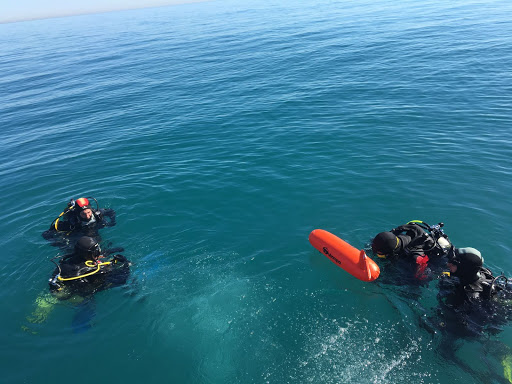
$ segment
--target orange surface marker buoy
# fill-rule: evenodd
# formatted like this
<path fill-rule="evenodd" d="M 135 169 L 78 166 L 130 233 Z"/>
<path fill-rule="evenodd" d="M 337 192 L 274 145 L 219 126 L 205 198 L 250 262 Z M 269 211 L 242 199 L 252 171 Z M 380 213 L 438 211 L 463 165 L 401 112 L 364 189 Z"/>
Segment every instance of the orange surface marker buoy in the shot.
<path fill-rule="evenodd" d="M 320 229 L 315 229 L 310 233 L 309 238 L 310 243 L 319 251 L 327 257 L 334 263 L 356 278 L 366 282 L 373 281 L 379 277 L 380 270 L 377 264 L 370 258 L 366 255 L 364 250 L 359 250 L 343 240 L 327 231 Z"/>

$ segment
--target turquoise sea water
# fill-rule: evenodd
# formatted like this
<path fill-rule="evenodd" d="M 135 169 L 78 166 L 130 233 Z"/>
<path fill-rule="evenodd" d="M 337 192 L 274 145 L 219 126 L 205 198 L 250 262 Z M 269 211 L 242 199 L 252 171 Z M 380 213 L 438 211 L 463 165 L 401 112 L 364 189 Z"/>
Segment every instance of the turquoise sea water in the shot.
<path fill-rule="evenodd" d="M 415 219 L 443 223 L 454 245 L 478 247 L 492 271 L 512 275 L 510 228 L 512 172 L 512 4 L 507 1 L 306 1 L 292 2 L 223 1 L 0 25 L 1 228 L 2 262 L 0 269 L 2 315 L 1 356 L 2 376 L 6 383 L 89 382 L 213 383 L 505 383 L 501 360 L 512 345 L 512 328 L 507 326 L 496 336 L 457 341 L 457 357 L 472 369 L 442 355 L 443 337 L 422 327 L 422 317 L 435 311 L 436 282 L 414 289 L 415 299 L 403 287 L 359 282 L 334 265 L 309 245 L 308 235 L 314 228 L 326 229 L 362 249 L 376 233 Z M 49 260 L 59 253 L 40 236 L 71 198 L 93 196 L 118 212 L 118 225 L 101 231 L 104 241 L 124 247 L 136 280 L 131 286 L 97 293 L 91 330 L 73 333 L 73 305 L 57 304 L 44 322 L 31 325 L 25 318 L 34 311 L 36 298 L 45 292 L 54 266 Z"/>

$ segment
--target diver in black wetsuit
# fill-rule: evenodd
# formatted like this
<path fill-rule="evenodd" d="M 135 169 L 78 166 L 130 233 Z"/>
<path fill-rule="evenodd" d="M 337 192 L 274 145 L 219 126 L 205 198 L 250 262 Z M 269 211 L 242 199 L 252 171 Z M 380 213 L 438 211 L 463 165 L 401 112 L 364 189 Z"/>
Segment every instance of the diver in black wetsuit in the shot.
<path fill-rule="evenodd" d="M 500 331 L 499 327 L 507 322 L 512 316 L 512 308 L 510 300 L 512 299 L 512 283 L 503 275 L 494 277 L 491 271 L 483 266 L 483 258 L 478 250 L 469 247 L 455 249 L 450 254 L 448 263 L 449 275 L 440 280 L 438 298 L 440 305 L 439 315 L 445 319 L 440 323 L 442 327 L 448 327 L 451 332 L 463 335 L 478 335 L 485 331 L 495 333 Z"/>
<path fill-rule="evenodd" d="M 512 319 L 512 281 L 502 274 L 495 277 L 491 271 L 483 266 L 484 261 L 480 252 L 474 248 L 452 248 L 449 253 L 447 265 L 450 272 L 446 272 L 439 281 L 439 291 L 437 296 L 439 303 L 434 314 L 423 317 L 422 325 L 431 333 L 441 335 L 437 349 L 439 354 L 485 382 L 512 383 L 512 350 L 498 339 L 490 337 L 502 331 L 502 327 Z M 464 339 L 477 340 L 482 344 L 484 350 L 481 354 L 480 360 L 491 368 L 487 371 L 475 370 L 472 361 L 470 364 L 457 356 L 457 350 Z M 487 363 L 493 360 L 500 360 L 504 370 L 502 376 L 496 372 L 495 365 Z"/>
<path fill-rule="evenodd" d="M 454 293 L 455 301 L 452 303 L 457 306 L 462 304 L 467 301 L 470 302 L 477 300 L 489 300 L 493 295 L 497 293 L 496 289 L 492 289 L 494 278 L 491 271 L 483 266 L 483 258 L 478 250 L 469 247 L 456 249 L 451 255 L 447 264 L 450 271 L 450 275 L 459 279 L 453 284 L 455 288 Z"/>
<path fill-rule="evenodd" d="M 416 279 L 425 280 L 427 277 L 427 262 L 430 261 L 430 265 L 434 264 L 447 254 L 451 246 L 448 236 L 442 231 L 443 223 L 434 226 L 430 226 L 422 221 L 413 221 L 386 232 L 382 232 L 376 235 L 371 244 L 372 250 L 379 258 L 397 260 L 403 263 L 405 269 L 412 269 L 411 273 L 404 273 L 401 275 L 414 275 Z M 406 280 L 408 276 L 403 276 Z"/>
<path fill-rule="evenodd" d="M 112 257 L 109 261 L 103 261 L 106 252 L 102 252 L 101 248 L 97 241 L 92 238 L 87 236 L 82 236 L 75 245 L 75 252 L 62 258 L 53 273 L 49 281 L 50 291 L 54 296 L 60 300 L 67 299 L 74 295 L 85 297 L 91 296 L 96 292 L 113 287 L 123 285 L 127 282 L 130 272 L 130 263 L 124 256 L 117 254 Z"/>
<path fill-rule="evenodd" d="M 96 209 L 93 209 L 88 198 L 78 198 L 80 199 L 70 201 L 64 211 L 52 223 L 49 229 L 43 232 L 42 236 L 47 240 L 51 241 L 52 245 L 61 246 L 68 246 L 70 241 L 81 236 L 99 237 L 96 239 L 100 241 L 98 230 L 108 226 L 114 226 L 116 223 L 116 212 L 112 209 L 99 209 L 96 199 Z"/>

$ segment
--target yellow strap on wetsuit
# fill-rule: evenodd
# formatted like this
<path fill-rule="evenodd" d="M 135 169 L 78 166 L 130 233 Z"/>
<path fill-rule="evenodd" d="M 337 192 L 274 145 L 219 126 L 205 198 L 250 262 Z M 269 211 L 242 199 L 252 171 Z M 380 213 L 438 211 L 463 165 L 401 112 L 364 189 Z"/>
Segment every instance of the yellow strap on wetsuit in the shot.
<path fill-rule="evenodd" d="M 74 208 L 66 208 L 57 218 L 54 223 L 54 227 L 57 232 L 66 232 L 64 231 L 59 231 L 58 226 L 59 219 L 64 215 L 71 211 Z"/>
<path fill-rule="evenodd" d="M 104 262 L 102 263 L 95 264 L 97 265 L 97 269 L 91 272 L 81 275 L 73 277 L 67 278 L 62 278 L 60 275 L 56 278 L 60 281 L 69 281 L 78 279 L 92 275 L 100 271 L 102 265 L 109 265 L 113 263 L 111 262 Z M 90 265 L 95 262 L 93 262 L 89 260 L 85 262 L 85 265 L 89 267 L 93 267 L 95 265 Z"/>
<path fill-rule="evenodd" d="M 58 228 L 58 224 L 60 217 L 61 217 L 68 211 L 66 210 L 62 212 L 55 221 L 54 224 L 55 230 L 58 231 L 59 231 Z"/>

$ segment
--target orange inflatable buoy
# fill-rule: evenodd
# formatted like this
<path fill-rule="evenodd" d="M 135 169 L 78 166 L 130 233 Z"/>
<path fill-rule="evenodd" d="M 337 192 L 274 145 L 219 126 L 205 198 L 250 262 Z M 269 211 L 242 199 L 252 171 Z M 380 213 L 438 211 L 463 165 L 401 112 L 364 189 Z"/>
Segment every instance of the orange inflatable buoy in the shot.
<path fill-rule="evenodd" d="M 359 250 L 343 240 L 327 231 L 320 229 L 315 229 L 310 233 L 309 238 L 310 243 L 319 251 L 327 257 L 334 263 L 355 277 L 365 282 L 373 281 L 379 277 L 380 270 L 377 264 L 370 258 L 366 255 L 364 250 Z"/>

